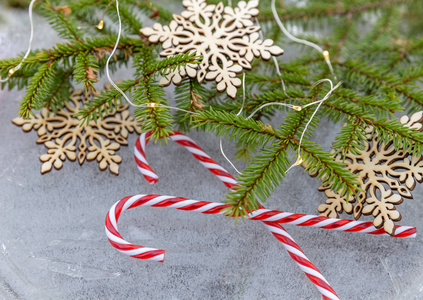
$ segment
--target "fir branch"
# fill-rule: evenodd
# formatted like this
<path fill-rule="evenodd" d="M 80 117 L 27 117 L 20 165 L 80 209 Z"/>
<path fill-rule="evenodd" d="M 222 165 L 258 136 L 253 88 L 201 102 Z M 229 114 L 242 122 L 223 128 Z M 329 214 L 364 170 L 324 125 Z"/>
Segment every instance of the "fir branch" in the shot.
<path fill-rule="evenodd" d="M 77 55 L 75 63 L 74 68 L 73 76 L 77 83 L 83 83 L 83 88 L 87 91 L 89 90 L 96 91 L 94 84 L 99 81 L 97 75 L 99 67 L 97 62 L 94 56 L 87 52 L 84 52 Z"/>
<path fill-rule="evenodd" d="M 203 110 L 204 104 L 200 95 L 204 93 L 204 88 L 199 84 L 195 81 L 190 78 L 184 78 L 181 84 L 175 88 L 175 100 L 178 107 L 186 111 L 190 111 L 194 112 L 198 110 Z M 181 111 L 176 111 L 174 119 L 176 124 L 178 124 L 178 130 L 184 132 L 188 131 L 191 124 L 192 118 L 192 114 Z"/>
<path fill-rule="evenodd" d="M 361 96 L 356 92 L 352 90 L 344 88 L 339 88 L 332 93 L 334 98 L 338 97 L 360 105 L 363 111 L 369 111 L 373 114 L 378 118 L 387 117 L 393 117 L 393 113 L 397 111 L 401 111 L 402 107 L 398 97 L 393 98 L 383 98 L 372 95 Z"/>
<path fill-rule="evenodd" d="M 78 30 L 75 25 L 75 21 L 71 14 L 67 15 L 60 10 L 55 8 L 48 2 L 43 4 L 39 10 L 42 15 L 47 19 L 52 27 L 57 31 L 60 36 L 70 40 L 75 40 L 79 43 L 81 43 L 82 35 Z"/>
<path fill-rule="evenodd" d="M 355 194 L 357 191 L 361 191 L 360 187 L 360 183 L 358 180 L 358 175 L 351 173 L 343 164 L 338 162 L 333 159 L 332 155 L 322 150 L 313 143 L 308 142 L 301 145 L 301 158 L 305 161 L 304 165 L 306 170 L 315 175 L 323 182 L 328 181 L 332 183 L 331 187 L 334 192 L 338 193 L 342 196 L 346 195 L 348 197 Z"/>
<path fill-rule="evenodd" d="M 54 62 L 48 62 L 50 63 L 43 64 L 34 75 L 29 82 L 27 89 L 22 101 L 21 101 L 18 115 L 25 119 L 29 118 L 33 108 L 40 109 L 48 98 L 50 96 L 49 91 L 51 87 L 54 82 L 55 75 L 54 70 Z"/>
<path fill-rule="evenodd" d="M 388 1 L 384 0 L 357 0 L 359 1 L 343 2 L 321 3 L 310 3 L 310 5 L 297 7 L 295 6 L 287 6 L 277 10 L 282 21 L 295 20 L 307 20 L 313 18 L 319 18 L 335 16 L 345 16 L 351 14 L 356 14 L 382 8 L 410 2 L 410 0 L 392 0 Z M 269 6 L 262 3 L 261 14 L 259 17 L 259 21 L 268 21 L 273 20 L 273 16 Z"/>
<path fill-rule="evenodd" d="M 99 35 L 97 34 L 108 36 L 117 36 L 117 31 L 113 30 L 111 26 L 108 26 L 108 21 L 104 26 L 100 31 L 96 26 L 101 21 L 99 17 L 93 17 L 98 14 L 98 9 L 101 4 L 103 8 L 107 7 L 111 2 L 107 0 L 102 0 L 100 4 L 98 0 L 79 0 L 77 1 L 67 3 L 69 7 L 72 11 L 75 18 L 81 25 L 88 36 L 88 32 L 93 35 Z"/>
<path fill-rule="evenodd" d="M 358 82 L 367 86 L 370 88 L 375 88 L 384 87 L 395 90 L 396 92 L 405 97 L 406 101 L 412 100 L 416 105 L 423 106 L 423 94 L 419 91 L 411 91 L 410 87 L 403 83 L 402 85 L 401 78 L 392 74 L 383 76 L 379 75 L 387 72 L 379 69 L 373 65 L 365 65 L 356 61 L 347 61 L 344 63 L 338 62 L 338 65 L 342 66 L 349 70 L 350 70 L 349 77 L 352 80 L 356 79 L 358 75 L 362 77 Z"/>
<path fill-rule="evenodd" d="M 107 116 L 109 112 L 116 108 L 121 102 L 122 96 L 118 90 L 114 89 L 106 89 L 96 96 L 89 102 L 84 105 L 75 116 L 80 119 L 81 123 L 84 123 L 88 124 L 92 119 L 96 123 L 99 116 L 102 119 Z M 117 86 L 125 93 L 130 92 L 139 82 L 139 80 L 126 80 L 121 83 L 117 83 Z M 118 100 L 120 101 L 118 104 Z"/>
<path fill-rule="evenodd" d="M 201 61 L 199 56 L 196 56 L 195 52 L 186 52 L 188 53 L 171 56 L 155 62 L 155 63 L 148 66 L 145 70 L 145 74 L 150 76 L 154 74 L 154 73 L 158 73 L 162 76 L 166 76 L 165 74 L 169 73 L 181 68 L 186 68 L 187 64 L 199 64 Z"/>
<path fill-rule="evenodd" d="M 395 150 L 398 151 L 401 149 L 405 152 L 413 153 L 412 155 L 417 157 L 421 155 L 423 151 L 423 132 L 418 131 L 413 128 L 410 128 L 401 124 L 395 120 L 390 120 L 383 119 L 375 121 L 371 124 L 378 134 L 380 138 L 387 142 L 392 141 Z"/>
<path fill-rule="evenodd" d="M 251 142 L 243 143 L 237 142 L 236 146 L 235 159 L 239 161 L 243 161 L 247 162 L 251 160 L 253 158 L 253 154 L 258 152 L 258 144 L 254 141 L 249 141 Z"/>
<path fill-rule="evenodd" d="M 288 168 L 289 164 L 287 151 L 289 147 L 288 143 L 280 141 L 264 149 L 255 157 L 237 178 L 240 185 L 227 195 L 228 200 L 224 202 L 231 205 L 226 211 L 230 216 L 239 217 L 243 217 L 250 212 L 258 209 L 266 200 L 283 179 L 284 175 Z"/>
<path fill-rule="evenodd" d="M 86 52 L 96 52 L 107 51 L 113 48 L 115 43 L 115 37 L 100 37 L 93 39 L 87 39 L 83 41 L 83 43 L 74 42 L 62 43 L 58 43 L 51 49 L 43 50 L 35 54 L 29 55 L 22 64 L 22 67 L 31 66 L 31 65 L 45 63 L 51 61 L 53 62 L 67 59 L 75 57 L 79 54 Z M 134 49 L 142 47 L 143 43 L 141 40 L 122 37 L 119 44 L 118 49 L 122 51 Z M 18 57 L 16 58 L 0 60 L 0 71 L 8 70 L 21 62 L 22 57 Z"/>
<path fill-rule="evenodd" d="M 119 12 L 121 16 L 123 30 L 128 31 L 129 33 L 138 35 L 139 34 L 139 30 L 143 27 L 142 23 L 138 17 L 137 16 L 136 12 L 128 3 L 124 2 L 123 2 L 119 4 Z M 118 20 L 116 12 L 116 5 L 117 4 L 113 3 L 107 13 L 108 16 L 117 23 Z"/>
<path fill-rule="evenodd" d="M 171 126 L 172 117 L 169 108 L 162 107 L 139 107 L 134 111 L 134 115 L 138 120 L 142 120 L 141 124 L 143 132 L 152 131 L 152 137 L 156 142 L 162 139 L 166 139 L 172 131 Z M 151 103 L 156 103 L 164 106 L 168 106 L 163 88 L 157 84 L 154 80 L 150 78 L 139 85 L 142 86 L 134 91 L 133 95 L 136 100 L 136 105 Z"/>
<path fill-rule="evenodd" d="M 289 165 L 288 156 L 288 150 L 299 143 L 295 139 L 295 137 L 305 125 L 307 116 L 307 109 L 297 114 L 290 114 L 286 119 L 287 122 L 277 131 L 279 140 L 273 141 L 271 146 L 262 149 L 258 155 L 252 160 L 238 177 L 239 186 L 232 192 L 227 195 L 228 201 L 225 201 L 232 206 L 227 211 L 231 216 L 238 217 L 242 217 L 249 212 L 255 210 L 261 206 L 266 200 L 277 186 L 281 183 Z M 262 140 L 257 139 L 258 136 L 252 139 L 241 139 L 237 137 L 237 141 L 241 143 L 251 142 L 261 147 L 261 142 L 268 142 L 270 139 Z M 215 134 L 220 135 L 224 133 L 225 129 L 223 128 Z M 234 136 L 236 132 L 232 131 L 230 135 Z M 270 126 L 270 131 L 275 132 Z M 269 128 L 264 126 L 265 130 Z M 255 123 L 260 125 L 260 122 Z"/>
<path fill-rule="evenodd" d="M 135 5 L 142 11 L 151 18 L 159 21 L 163 23 L 167 23 L 173 20 L 173 13 L 162 6 L 156 4 L 149 0 L 127 0 L 131 2 L 132 3 L 131 4 Z"/>
<path fill-rule="evenodd" d="M 169 108 L 162 107 L 164 106 L 168 106 L 163 88 L 160 86 L 155 78 L 155 73 L 165 69 L 161 67 L 170 66 L 174 66 L 169 62 L 174 62 L 171 60 L 167 60 L 168 64 L 162 65 L 156 63 L 152 53 L 152 47 L 145 47 L 143 50 L 134 56 L 134 66 L 136 69 L 135 75 L 141 77 L 139 84 L 132 94 L 132 97 L 135 105 L 140 106 L 134 112 L 135 117 L 139 120 L 142 120 L 142 129 L 144 132 L 148 131 L 152 131 L 152 137 L 156 142 L 163 138 L 167 141 L 166 139 L 172 131 L 171 126 L 170 127 L 172 119 Z M 149 104 L 152 103 L 159 105 L 159 107 L 143 107 L 143 105 Z"/>
<path fill-rule="evenodd" d="M 339 153 L 343 153 L 344 155 L 349 152 L 355 155 L 359 155 L 360 152 L 364 150 L 366 142 L 365 128 L 361 122 L 359 118 L 354 121 L 352 121 L 344 126 L 342 128 L 339 134 L 335 137 L 335 142 L 331 147 L 336 150 L 335 155 Z"/>
<path fill-rule="evenodd" d="M 58 69 L 54 78 L 54 83 L 51 90 L 51 95 L 47 100 L 44 105 L 48 111 L 52 111 L 56 114 L 59 108 L 62 108 L 69 99 L 71 95 L 72 84 L 70 82 L 70 78 L 72 74 L 72 71 L 66 71 Z"/>
<path fill-rule="evenodd" d="M 256 121 L 252 119 L 247 120 L 241 116 L 223 111 L 215 111 L 212 109 L 208 110 L 202 111 L 197 111 L 197 115 L 193 115 L 193 128 L 201 127 L 204 131 L 211 131 L 215 132 L 216 136 L 223 136 L 227 139 L 243 143 L 248 143 L 254 141 L 258 144 L 264 144 L 273 139 L 283 140 L 287 138 L 278 131 L 268 126 L 260 121 Z"/>

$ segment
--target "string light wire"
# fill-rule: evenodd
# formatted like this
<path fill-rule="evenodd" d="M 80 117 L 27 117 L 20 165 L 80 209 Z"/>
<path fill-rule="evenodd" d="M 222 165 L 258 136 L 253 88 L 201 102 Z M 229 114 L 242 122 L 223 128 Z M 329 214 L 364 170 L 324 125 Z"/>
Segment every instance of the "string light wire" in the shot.
<path fill-rule="evenodd" d="M 293 167 L 302 163 L 301 154 L 301 146 L 304 135 L 315 115 L 324 101 L 327 100 L 334 90 L 338 88 L 342 82 L 339 82 L 334 88 L 331 79 L 324 78 L 314 83 L 311 87 L 309 93 L 318 85 L 324 82 L 328 82 L 331 87 L 330 91 L 320 100 L 301 106 L 277 102 L 269 103 L 262 105 L 246 118 L 247 120 L 254 116 L 257 112 L 265 107 L 273 105 L 285 106 L 300 112 L 302 109 L 315 104 L 319 104 L 318 105 L 306 125 L 302 133 L 297 151 L 298 157 L 297 161 L 287 169 L 286 173 Z M 138 105 L 134 104 L 127 96 L 115 83 L 110 77 L 109 68 L 110 59 L 115 55 L 121 35 L 122 29 L 121 19 L 119 11 L 119 0 L 114 0 L 116 3 L 116 7 L 118 19 L 118 36 L 114 47 L 106 62 L 106 75 L 109 82 L 124 98 L 131 106 L 138 107 L 148 107 L 152 108 L 161 107 L 181 111 L 195 115 L 200 115 L 200 114 L 176 107 L 174 107 L 157 103 L 149 103 Z M 322 49 L 313 43 L 295 38 L 284 28 L 282 23 L 278 17 L 275 18 L 281 26 L 282 31 L 290 38 L 295 41 L 298 41 L 304 44 L 313 44 L 316 49 Z M 236 115 L 240 116 L 244 108 L 246 95 L 245 88 L 245 73 L 243 73 L 242 85 L 243 93 L 243 98 L 241 107 Z M 224 152 L 222 143 L 222 139 L 220 139 L 220 150 L 224 158 L 225 158 L 238 174 L 242 174 L 229 159 Z M 283 79 L 279 69 L 277 59 L 273 57 L 277 73 L 281 80 L 282 87 L 285 94 L 288 97 Z M 272 0 L 272 8 L 275 14 L 274 0 Z M 260 32 L 261 39 L 263 39 L 261 31 Z M 257 17 L 256 20 L 258 22 Z"/>
<path fill-rule="evenodd" d="M 331 73 L 335 79 L 336 81 L 336 77 L 329 57 L 329 51 L 325 50 L 324 51 L 321 47 L 314 43 L 303 39 L 300 39 L 292 35 L 285 27 L 280 19 L 276 9 L 275 0 L 271 0 L 271 7 L 272 13 L 279 27 L 286 36 L 292 41 L 306 45 L 315 49 L 323 55 L 325 61 L 328 66 Z"/>
<path fill-rule="evenodd" d="M 115 45 L 110 54 L 106 62 L 106 67 L 105 65 L 106 72 L 106 76 L 111 85 L 118 91 L 131 106 L 138 107 L 146 107 L 155 108 L 159 107 L 171 109 L 181 111 L 192 114 L 196 115 L 200 115 L 197 113 L 193 112 L 183 109 L 176 107 L 165 105 L 158 103 L 149 103 L 138 105 L 133 103 L 129 98 L 116 84 L 111 78 L 109 71 L 109 63 L 111 59 L 114 55 L 117 49 L 121 35 L 122 30 L 122 26 L 121 19 L 119 11 L 119 2 L 118 0 L 114 0 L 116 3 L 116 8 L 118 20 L 118 34 Z M 110 5 L 113 1 L 108 4 Z"/>
<path fill-rule="evenodd" d="M 337 89 L 342 83 L 342 81 L 338 82 L 334 88 L 332 81 L 327 79 L 323 79 L 319 81 L 319 84 L 325 81 L 329 82 L 331 87 L 330 91 L 326 94 L 324 98 L 315 102 L 308 104 L 302 107 L 306 107 L 314 104 L 319 103 L 309 120 L 306 125 L 301 135 L 301 136 L 298 147 L 297 154 L 297 159 L 294 164 L 291 165 L 285 172 L 285 174 L 291 169 L 296 166 L 302 164 L 303 160 L 301 156 L 301 147 L 303 138 L 307 129 L 311 122 L 323 103 L 325 101 L 329 98 L 333 91 Z M 314 85 L 317 86 L 318 84 Z"/>
<path fill-rule="evenodd" d="M 31 51 L 33 38 L 34 34 L 34 28 L 32 12 L 33 12 L 33 7 L 34 3 L 38 0 L 32 0 L 29 5 L 28 11 L 30 24 L 30 36 L 29 43 L 27 51 L 19 64 L 8 71 L 8 76 L 4 79 L 0 78 L 0 82 L 7 82 L 12 75 L 21 68 L 22 64 L 24 61 L 28 56 Z"/>
<path fill-rule="evenodd" d="M 219 142 L 220 146 L 220 150 L 223 156 L 237 173 L 240 174 L 242 174 L 235 166 L 232 162 L 225 154 L 223 148 L 222 139 L 221 137 Z M 242 105 L 239 111 L 236 115 L 237 116 L 238 116 L 242 113 L 245 103 L 246 94 L 245 89 L 245 71 L 243 74 L 242 82 L 243 98 Z"/>
<path fill-rule="evenodd" d="M 274 56 L 272 56 L 275 67 L 276 72 L 278 76 L 280 79 L 282 88 L 285 95 L 289 98 L 290 98 L 286 91 L 286 87 L 280 71 L 278 62 L 276 57 Z M 260 27 L 259 36 L 261 40 L 264 40 L 263 31 L 262 33 L 261 26 L 257 17 L 255 17 L 255 20 L 258 26 Z"/>
<path fill-rule="evenodd" d="M 101 18 L 98 24 L 97 25 L 85 26 L 78 26 L 77 29 L 81 29 L 88 28 L 96 27 L 97 29 L 102 30 L 104 27 L 104 19 L 107 11 L 113 2 L 117 1 L 115 0 L 111 0 L 113 1 L 110 1 L 103 11 Z"/>

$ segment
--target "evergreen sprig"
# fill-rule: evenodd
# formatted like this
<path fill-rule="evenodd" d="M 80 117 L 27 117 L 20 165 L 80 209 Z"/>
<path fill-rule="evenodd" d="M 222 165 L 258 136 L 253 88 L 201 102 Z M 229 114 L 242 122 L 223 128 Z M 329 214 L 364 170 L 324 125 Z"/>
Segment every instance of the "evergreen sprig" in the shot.
<path fill-rule="evenodd" d="M 78 83 L 82 83 L 85 90 L 96 90 L 94 84 L 100 80 L 97 77 L 99 66 L 94 56 L 87 52 L 82 52 L 76 56 L 73 76 L 77 84 Z"/>
<path fill-rule="evenodd" d="M 335 155 L 350 153 L 359 154 L 365 147 L 367 130 L 372 127 L 379 140 L 417 156 L 423 152 L 423 133 L 399 124 L 397 117 L 406 111 L 410 114 L 423 108 L 423 35 L 421 31 L 423 8 L 420 0 L 312 0 L 302 5 L 277 3 L 278 14 L 287 26 L 295 25 L 299 32 L 298 36 L 316 42 L 329 52 L 337 79 L 333 78 L 321 54 L 312 49 L 301 46 L 295 58 L 278 60 L 281 76 L 276 72 L 273 60 L 265 61 L 257 59 L 252 62 L 252 70 L 246 73 L 245 105 L 241 114 L 242 94 L 233 100 L 227 98 L 226 94 L 217 92 L 215 83 L 200 83 L 194 78 L 184 78 L 174 92 L 175 104 L 170 102 L 159 80 L 172 72 L 200 62 L 201 58 L 191 53 L 160 59 L 158 47 L 150 45 L 138 32 L 146 18 L 167 25 L 173 18 L 171 11 L 149 0 L 128 0 L 119 4 L 124 31 L 109 66 L 112 73 L 132 62 L 132 73 L 117 85 L 137 107 L 133 114 L 138 119 L 143 131 L 152 131 L 155 142 L 168 136 L 173 130 L 172 123 L 185 132 L 192 128 L 214 132 L 217 136 L 237 142 L 237 159 L 247 159 L 248 165 L 238 178 L 240 187 L 228 194 L 229 214 L 241 217 L 263 204 L 277 186 L 282 184 L 292 156 L 299 155 L 307 169 L 323 181 L 331 183 L 331 189 L 349 197 L 361 189 L 356 176 L 347 170 L 344 163 L 333 160 Z M 27 88 L 18 113 L 23 117 L 28 118 L 33 110 L 45 107 L 55 111 L 69 101 L 69 92 L 75 83 L 89 90 L 98 89 L 96 80 L 104 74 L 106 61 L 116 42 L 116 20 L 115 4 L 107 0 L 80 0 L 65 4 L 58 0 L 37 4 L 38 10 L 65 41 L 61 41 L 51 48 L 32 51 L 19 70 L 1 88 Z M 96 121 L 107 116 L 110 110 L 124 102 L 122 94 L 112 88 L 103 91 L 87 101 L 76 116 L 83 122 Z M 270 7 L 270 0 L 261 0 L 259 19 L 265 37 L 282 46 L 293 43 L 284 36 L 275 22 Z M 325 84 L 312 88 L 314 82 L 323 78 L 331 78 L 343 82 L 322 105 L 299 143 L 306 125 L 315 111 L 316 103 L 298 112 L 278 104 L 307 105 L 323 98 L 330 88 Z M 322 118 L 326 122 L 344 124 L 334 139 L 331 151 L 326 151 L 311 140 L 320 127 Z M 17 57 L 0 60 L 0 73 L 3 79 L 22 59 L 22 54 Z M 107 6 L 104 29 L 95 28 Z M 171 114 L 169 104 L 183 110 Z M 258 111 L 250 119 L 245 118 L 264 105 L 270 105 Z M 367 23 L 369 15 L 377 22 Z M 312 33 L 316 32 L 325 32 L 324 37 Z M 360 26 L 366 21 L 368 30 Z M 206 1 L 217 4 L 220 0 Z M 281 79 L 287 88 L 284 92 Z M 272 126 L 263 121 L 268 119 Z"/>
<path fill-rule="evenodd" d="M 81 31 L 77 29 L 76 21 L 71 14 L 67 15 L 64 11 L 54 7 L 48 0 L 46 3 L 41 4 L 41 6 L 38 10 L 49 22 L 59 35 L 65 39 L 74 40 L 77 42 L 81 42 L 82 35 Z"/>
<path fill-rule="evenodd" d="M 30 80 L 23 99 L 20 103 L 19 114 L 22 118 L 28 118 L 32 112 L 32 108 L 37 110 L 43 107 L 44 102 L 48 101 L 50 95 L 49 91 L 54 82 L 55 75 L 54 62 L 41 65 L 38 70 Z"/>

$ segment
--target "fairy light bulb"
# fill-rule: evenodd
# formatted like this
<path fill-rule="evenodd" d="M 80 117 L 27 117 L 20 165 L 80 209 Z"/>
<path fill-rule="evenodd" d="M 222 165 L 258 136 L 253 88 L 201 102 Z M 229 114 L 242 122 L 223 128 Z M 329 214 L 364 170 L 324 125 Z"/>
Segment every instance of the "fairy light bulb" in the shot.
<path fill-rule="evenodd" d="M 329 58 L 329 51 L 326 50 L 325 49 L 322 53 L 324 57 L 325 60 L 328 60 Z"/>
<path fill-rule="evenodd" d="M 147 103 L 147 107 L 154 108 L 158 107 L 160 105 L 157 103 L 153 102 L 151 103 Z"/>
<path fill-rule="evenodd" d="M 302 110 L 302 106 L 292 106 L 292 110 L 293 109 L 297 111 L 301 111 Z"/>
<path fill-rule="evenodd" d="M 8 75 L 10 77 L 17 71 L 17 67 L 15 67 L 10 69 L 9 68 Z"/>
<path fill-rule="evenodd" d="M 304 160 L 303 159 L 300 155 L 299 155 L 295 163 L 294 162 L 294 166 L 297 166 L 302 164 Z"/>
<path fill-rule="evenodd" d="M 104 22 L 105 21 L 101 20 L 100 21 L 96 27 L 97 29 L 102 30 L 104 26 Z"/>

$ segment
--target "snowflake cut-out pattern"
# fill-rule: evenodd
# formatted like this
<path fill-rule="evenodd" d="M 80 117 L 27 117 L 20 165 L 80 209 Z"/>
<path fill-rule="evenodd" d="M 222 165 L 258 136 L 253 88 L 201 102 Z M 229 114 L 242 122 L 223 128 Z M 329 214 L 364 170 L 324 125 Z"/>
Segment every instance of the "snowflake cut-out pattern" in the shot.
<path fill-rule="evenodd" d="M 118 165 L 122 160 L 120 156 L 116 154 L 121 145 L 128 145 L 127 140 L 128 134 L 134 132 L 140 133 L 140 129 L 136 120 L 129 116 L 128 105 L 118 105 L 117 109 L 112 109 L 104 119 L 98 119 L 96 124 L 92 119 L 88 124 L 80 125 L 80 120 L 74 117 L 84 103 L 99 92 L 90 92 L 86 93 L 81 90 L 76 90 L 71 93 L 70 101 L 61 109 L 55 114 L 45 108 L 40 111 L 40 114 L 36 114 L 25 120 L 19 117 L 12 120 L 15 125 L 22 126 L 23 131 L 27 132 L 33 129 L 37 131 L 39 137 L 37 144 L 44 144 L 47 149 L 47 153 L 39 156 L 42 163 L 41 170 L 42 174 L 51 171 L 53 165 L 57 170 L 61 169 L 66 158 L 72 161 L 77 160 L 81 165 L 85 160 L 90 161 L 97 159 L 100 170 L 104 171 L 108 167 L 112 174 L 118 175 L 119 169 Z M 106 89 L 110 88 L 106 85 Z"/>
<path fill-rule="evenodd" d="M 230 97 L 235 98 L 237 91 L 237 87 L 241 87 L 241 80 L 236 77 L 244 69 L 251 69 L 251 63 L 255 56 L 267 60 L 274 56 L 283 54 L 283 50 L 279 47 L 274 45 L 272 40 L 268 39 L 262 41 L 259 34 L 260 26 L 254 26 L 254 19 L 259 13 L 257 0 L 252 0 L 248 2 L 239 1 L 236 8 L 225 6 L 221 2 L 216 5 L 207 5 L 205 0 L 184 0 L 182 3 L 187 10 L 178 15 L 173 15 L 173 19 L 168 26 L 157 23 L 151 28 L 147 27 L 140 30 L 143 35 L 147 37 L 151 43 L 162 43 L 163 50 L 160 55 L 166 57 L 184 53 L 193 52 L 202 57 L 201 65 L 187 64 L 186 68 L 180 68 L 162 78 L 160 83 L 166 86 L 172 82 L 177 85 L 181 83 L 182 78 L 187 75 L 191 78 L 196 78 L 200 84 L 205 80 L 215 80 L 217 84 L 217 90 L 221 92 L 225 91 Z"/>
<path fill-rule="evenodd" d="M 365 191 L 347 199 L 332 191 L 330 183 L 324 182 L 319 188 L 328 198 L 325 203 L 318 206 L 318 211 L 324 216 L 336 218 L 344 211 L 349 214 L 353 214 L 356 220 L 363 215 L 373 215 L 374 219 L 373 223 L 375 227 L 379 228 L 383 227 L 387 233 L 394 235 L 396 227 L 394 222 L 401 220 L 401 215 L 396 209 L 396 205 L 401 204 L 404 198 L 413 199 L 411 192 L 415 187 L 416 181 L 421 183 L 423 179 L 423 156 L 416 157 L 402 150 L 395 151 L 392 142 L 381 141 L 372 128 L 368 127 L 366 131 L 367 142 L 365 148 L 359 156 L 348 152 L 344 161 L 348 169 L 359 176 L 359 180 L 362 184 L 361 188 Z M 423 112 L 417 112 L 410 117 L 404 115 L 400 120 L 400 124 L 422 131 Z M 335 159 L 342 162 L 344 157 L 340 153 Z"/>

